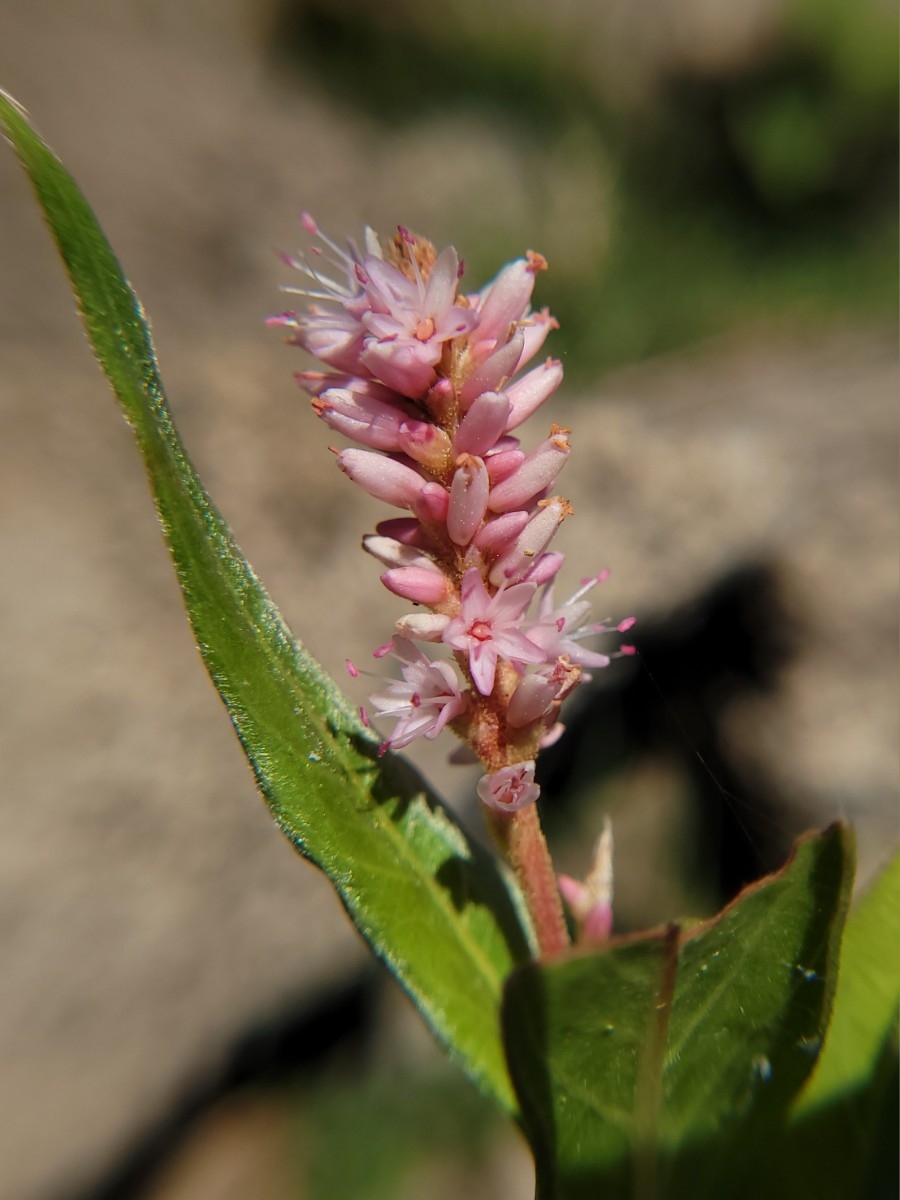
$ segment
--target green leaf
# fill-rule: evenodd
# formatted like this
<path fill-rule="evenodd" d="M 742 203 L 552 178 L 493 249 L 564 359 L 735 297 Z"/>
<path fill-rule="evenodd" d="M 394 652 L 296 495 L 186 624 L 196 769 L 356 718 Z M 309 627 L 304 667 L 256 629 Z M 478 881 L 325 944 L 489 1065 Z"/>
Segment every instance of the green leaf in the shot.
<path fill-rule="evenodd" d="M 898 1148 L 898 1017 L 900 997 L 900 856 L 895 858 L 850 914 L 844 935 L 834 1011 L 819 1065 L 797 1100 L 767 1195 L 773 1200 L 791 1200 L 799 1194 L 838 1197 L 842 1200 L 896 1196 Z"/>
<path fill-rule="evenodd" d="M 900 1005 L 900 858 L 898 854 L 859 901 L 849 916 L 844 934 L 834 1011 L 822 1057 L 808 1086 L 800 1097 L 797 1109 L 798 1116 L 832 1102 L 836 1097 L 853 1091 L 866 1082 L 876 1070 L 886 1043 L 896 1039 L 898 1009 Z"/>
<path fill-rule="evenodd" d="M 646 1158 L 645 1149 L 637 1146 L 643 1117 L 652 1109 L 658 1091 L 659 1061 L 677 959 L 678 928 L 669 932 L 637 939 L 600 954 L 574 954 L 555 963 L 532 963 L 519 968 L 508 981 L 504 1003 L 504 1028 L 510 1069 L 521 1106 L 523 1125 L 535 1154 L 538 1200 L 611 1200 L 632 1195 L 631 1180 L 634 1157 Z"/>
<path fill-rule="evenodd" d="M 377 744 L 332 682 L 292 636 L 204 490 L 171 420 L 143 312 L 82 193 L 10 98 L 0 92 L 0 127 L 9 137 L 32 184 L 69 275 L 89 339 L 138 441 L 198 646 L 235 727 L 267 804 L 296 849 L 327 873 L 357 927 L 414 1000 L 436 1035 L 483 1091 L 508 1110 L 515 1109 L 500 1042 L 499 1009 L 502 981 L 514 962 L 527 956 L 523 911 L 516 889 L 490 856 L 472 844 L 411 769 L 393 756 L 377 758 Z"/>
<path fill-rule="evenodd" d="M 815 1063 L 829 1016 L 835 980 L 837 950 L 852 878 L 852 840 L 839 826 L 800 841 L 786 869 L 747 890 L 717 917 L 676 938 L 672 932 L 549 963 L 523 965 L 508 980 L 504 1005 L 505 1042 L 525 1126 L 535 1152 L 540 1200 L 632 1200 L 699 1200 L 758 1196 L 771 1162 L 773 1139 L 784 1126 L 790 1105 Z"/>

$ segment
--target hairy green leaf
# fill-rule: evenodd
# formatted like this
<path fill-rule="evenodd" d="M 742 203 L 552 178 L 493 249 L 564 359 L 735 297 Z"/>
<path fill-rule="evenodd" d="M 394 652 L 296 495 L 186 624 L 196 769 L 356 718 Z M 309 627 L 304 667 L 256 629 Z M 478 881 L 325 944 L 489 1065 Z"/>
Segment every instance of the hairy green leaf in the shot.
<path fill-rule="evenodd" d="M 500 1044 L 499 1009 L 502 981 L 515 961 L 528 955 L 519 893 L 491 857 L 473 845 L 409 767 L 393 756 L 377 759 L 377 744 L 331 681 L 292 636 L 204 490 L 171 420 L 143 312 L 82 193 L 12 100 L 0 92 L 0 124 L 20 158 L 67 269 L 89 339 L 138 441 L 198 646 L 235 727 L 267 804 L 294 846 L 329 876 L 357 927 L 409 993 L 442 1043 L 486 1093 L 510 1111 L 515 1107 Z"/>

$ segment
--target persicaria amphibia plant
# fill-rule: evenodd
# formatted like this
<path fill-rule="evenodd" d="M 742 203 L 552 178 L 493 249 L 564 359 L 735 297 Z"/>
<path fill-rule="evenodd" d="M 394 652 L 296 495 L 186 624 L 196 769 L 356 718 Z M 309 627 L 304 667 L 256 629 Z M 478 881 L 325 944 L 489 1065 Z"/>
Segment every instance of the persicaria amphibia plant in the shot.
<path fill-rule="evenodd" d="M 513 433 L 539 410 L 562 382 L 562 364 L 550 358 L 523 373 L 557 323 L 547 310 L 530 309 L 535 277 L 548 264 L 535 252 L 511 263 L 479 293 L 462 291 L 463 266 L 452 246 L 442 251 L 403 227 L 385 243 L 367 228 L 363 251 L 351 242 L 345 250 L 325 236 L 307 213 L 302 225 L 317 244 L 285 261 L 306 276 L 302 285 L 285 289 L 308 299 L 306 310 L 282 312 L 268 321 L 289 331 L 289 340 L 319 359 L 329 371 L 297 373 L 316 413 L 331 429 L 361 445 L 336 452 L 339 468 L 368 493 L 407 514 L 380 522 L 362 547 L 383 565 L 382 584 L 418 609 L 399 618 L 392 639 L 374 651 L 375 657 L 394 656 L 403 678 L 385 681 L 368 701 L 373 717 L 395 722 L 382 751 L 451 729 L 486 768 L 476 788 L 494 835 L 509 854 L 529 903 L 540 950 L 553 953 L 569 943 L 557 885 L 536 811 L 535 758 L 562 733 L 561 703 L 615 654 L 631 653 L 630 645 L 588 649 L 586 639 L 628 631 L 634 621 L 592 622 L 587 595 L 608 573 L 596 573 L 561 605 L 554 598 L 554 582 L 565 558 L 549 546 L 573 507 L 553 489 L 570 452 L 569 430 L 552 424 L 545 439 L 527 451 Z M 608 934 L 610 889 L 589 884 L 610 871 L 596 867 L 584 885 L 563 879 L 563 890 L 586 937 Z M 609 836 L 602 840 L 602 859 L 609 860 Z"/>
<path fill-rule="evenodd" d="M 529 367 L 554 321 L 529 309 L 540 256 L 512 263 L 482 292 L 461 291 L 458 258 L 404 232 L 383 247 L 368 233 L 364 252 L 338 249 L 303 218 L 316 246 L 296 260 L 310 308 L 273 319 L 328 368 L 300 378 L 321 418 L 359 445 L 339 452 L 340 466 L 366 490 L 401 510 L 364 540 L 391 591 L 416 605 L 375 657 L 392 657 L 401 678 L 382 681 L 367 704 L 373 722 L 389 724 L 386 749 L 452 730 L 485 766 L 477 788 L 489 826 L 513 862 L 530 908 L 537 949 L 546 956 L 566 947 L 561 892 L 582 942 L 607 942 L 602 950 L 525 963 L 518 892 L 415 778 L 376 763 L 354 713 L 287 628 L 202 485 L 172 422 L 143 313 L 81 192 L 14 103 L 0 91 L 0 125 L 19 153 L 67 266 L 92 345 L 137 436 L 198 646 L 244 746 L 269 809 L 299 851 L 328 874 L 361 933 L 413 998 L 429 1025 L 487 1096 L 518 1120 L 535 1153 L 537 1196 L 560 1200 L 657 1194 L 671 1200 L 797 1195 L 841 1198 L 885 1192 L 897 1157 L 889 1143 L 898 987 L 894 959 L 882 949 L 895 929 L 900 871 L 895 859 L 845 924 L 853 867 L 852 837 L 840 825 L 799 840 L 785 869 L 756 883 L 712 918 L 611 940 L 612 844 L 607 825 L 584 881 L 555 877 L 537 819 L 534 758 L 559 730 L 560 705 L 586 675 L 626 647 L 585 645 L 589 636 L 625 631 L 631 622 L 592 624 L 586 596 L 604 576 L 594 575 L 562 606 L 552 596 L 562 559 L 549 545 L 571 508 L 554 486 L 569 451 L 567 430 L 555 428 L 521 448 L 516 431 L 554 392 L 562 376 L 556 361 Z M 842 1138 L 848 1115 L 873 1138 Z"/>

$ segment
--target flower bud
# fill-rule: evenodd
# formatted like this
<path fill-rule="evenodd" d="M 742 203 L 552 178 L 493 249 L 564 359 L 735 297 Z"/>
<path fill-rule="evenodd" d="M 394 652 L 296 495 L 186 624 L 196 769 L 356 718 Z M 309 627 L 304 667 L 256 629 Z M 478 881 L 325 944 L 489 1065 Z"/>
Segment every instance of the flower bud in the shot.
<path fill-rule="evenodd" d="M 507 722 L 513 728 L 521 728 L 538 720 L 547 713 L 554 701 L 558 688 L 554 681 L 539 673 L 524 676 L 521 680 L 511 698 L 507 712 Z"/>
<path fill-rule="evenodd" d="M 427 569 L 433 566 L 432 560 L 413 547 L 407 546 L 392 538 L 375 534 L 365 536 L 362 541 L 363 548 L 371 555 L 389 567 L 408 567 L 415 566 Z"/>
<path fill-rule="evenodd" d="M 488 455 L 485 461 L 492 487 L 510 477 L 522 466 L 526 457 L 523 451 L 517 448 L 511 448 Z"/>
<path fill-rule="evenodd" d="M 450 487 L 450 499 L 447 517 L 447 531 L 452 541 L 459 546 L 468 545 L 480 527 L 486 511 L 490 485 L 484 461 L 478 457 L 466 454 L 461 457 Z"/>
<path fill-rule="evenodd" d="M 478 796 L 486 806 L 497 812 L 507 814 L 518 811 L 535 802 L 540 794 L 540 789 L 534 781 L 535 763 L 530 760 L 505 767 L 493 773 L 482 776 L 476 787 Z"/>
<path fill-rule="evenodd" d="M 474 538 L 474 545 L 489 559 L 495 557 L 508 550 L 528 523 L 531 514 L 526 511 L 514 511 L 494 518 L 483 525 Z"/>
<path fill-rule="evenodd" d="M 425 485 L 423 477 L 410 467 L 385 456 L 368 451 L 350 448 L 337 455 L 338 464 L 345 474 L 374 497 L 401 508 L 411 508 Z"/>
<path fill-rule="evenodd" d="M 549 359 L 544 364 L 531 370 L 519 380 L 508 388 L 507 393 L 510 403 L 510 411 L 506 426 L 506 432 L 516 428 L 533 415 L 557 388 L 564 374 L 560 361 Z"/>
<path fill-rule="evenodd" d="M 504 433 L 510 417 L 510 401 L 504 394 L 488 391 L 477 397 L 472 403 L 460 424 L 454 439 L 453 448 L 455 454 L 467 453 L 484 457 L 495 445 Z"/>
<path fill-rule="evenodd" d="M 522 580 L 536 564 L 539 557 L 552 539 L 563 520 L 573 512 L 571 505 L 561 497 L 556 497 L 551 500 L 540 502 L 537 511 L 507 551 L 499 557 L 491 569 L 488 580 L 497 587 L 505 582 L 516 583 Z"/>
<path fill-rule="evenodd" d="M 477 397 L 488 391 L 497 391 L 505 381 L 513 375 L 521 357 L 525 342 L 523 333 L 517 329 L 506 343 L 498 348 L 486 359 L 473 370 L 463 385 L 460 395 L 463 407 L 468 408 Z"/>
<path fill-rule="evenodd" d="M 564 555 L 558 552 L 550 552 L 540 555 L 536 564 L 525 576 L 525 582 L 529 582 L 541 587 L 550 582 L 556 575 L 561 568 L 565 560 Z"/>
<path fill-rule="evenodd" d="M 507 265 L 485 291 L 478 312 L 478 325 L 472 336 L 477 343 L 491 344 L 501 340 L 505 341 L 511 325 L 521 320 L 528 310 L 534 286 L 534 271 L 526 260 L 520 259 Z"/>
<path fill-rule="evenodd" d="M 413 566 L 393 568 L 381 575 L 381 581 L 388 590 L 401 597 L 416 603 L 429 605 L 438 604 L 446 598 L 449 588 L 448 581 L 436 567 Z"/>
<path fill-rule="evenodd" d="M 450 498 L 447 489 L 435 482 L 430 482 L 425 484 L 419 493 L 413 506 L 413 511 L 421 522 L 445 523 L 447 518 Z"/>
<path fill-rule="evenodd" d="M 438 472 L 449 464 L 451 455 L 451 442 L 445 431 L 428 422 L 412 420 L 403 420 L 399 426 L 397 437 L 397 448 L 431 471 Z"/>
<path fill-rule="evenodd" d="M 554 426 L 550 437 L 525 458 L 518 470 L 492 488 L 488 506 L 493 512 L 502 512 L 525 507 L 529 502 L 552 484 L 568 458 L 570 451 L 567 435 L 568 431 L 558 426 Z"/>
<path fill-rule="evenodd" d="M 395 631 L 398 636 L 428 642 L 440 642 L 444 631 L 451 618 L 445 615 L 430 613 L 412 613 L 399 618 L 395 624 Z"/>

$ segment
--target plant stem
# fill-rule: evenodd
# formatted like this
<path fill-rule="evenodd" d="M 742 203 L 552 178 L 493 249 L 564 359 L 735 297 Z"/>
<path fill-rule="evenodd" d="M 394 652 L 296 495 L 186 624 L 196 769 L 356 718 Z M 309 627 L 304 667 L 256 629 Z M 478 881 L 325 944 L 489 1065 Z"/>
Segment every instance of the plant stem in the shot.
<path fill-rule="evenodd" d="M 540 957 L 556 955 L 567 949 L 570 944 L 555 873 L 547 844 L 541 827 L 536 805 L 531 805 L 502 819 L 500 834 L 525 897 L 533 923 Z"/>

